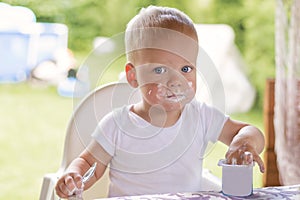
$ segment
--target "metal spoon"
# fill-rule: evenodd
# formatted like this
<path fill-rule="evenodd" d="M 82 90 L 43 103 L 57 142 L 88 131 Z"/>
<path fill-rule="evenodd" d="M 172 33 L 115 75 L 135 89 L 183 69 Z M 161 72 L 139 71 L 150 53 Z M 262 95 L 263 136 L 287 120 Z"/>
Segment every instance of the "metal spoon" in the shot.
<path fill-rule="evenodd" d="M 90 179 L 94 174 L 96 169 L 97 163 L 95 162 L 83 176 L 82 179 L 83 186 L 84 186 L 85 183 L 90 180 Z M 82 196 L 83 188 L 82 186 L 82 188 L 78 189 L 75 190 L 74 195 L 68 198 L 68 200 L 81 200 L 82 198 Z"/>
<path fill-rule="evenodd" d="M 88 180 L 90 180 L 90 179 L 94 174 L 96 169 L 97 163 L 95 162 L 83 176 L 82 181 L 84 185 Z"/>

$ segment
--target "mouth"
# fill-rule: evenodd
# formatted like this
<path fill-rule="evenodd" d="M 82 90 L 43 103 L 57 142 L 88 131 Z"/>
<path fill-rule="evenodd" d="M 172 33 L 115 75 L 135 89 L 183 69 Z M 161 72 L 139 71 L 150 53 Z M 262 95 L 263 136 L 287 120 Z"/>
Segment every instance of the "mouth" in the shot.
<path fill-rule="evenodd" d="M 173 102 L 180 102 L 184 100 L 185 98 L 186 100 L 186 96 L 183 94 L 170 94 L 172 95 L 167 95 L 165 96 L 165 100 Z"/>
<path fill-rule="evenodd" d="M 172 103 L 177 103 L 185 101 L 188 97 L 189 99 L 189 94 L 188 92 L 189 90 L 184 91 L 184 90 L 177 88 L 173 89 L 175 90 L 168 89 L 168 88 L 161 85 L 157 85 L 158 89 L 156 96 L 159 99 L 163 101 L 166 101 Z"/>

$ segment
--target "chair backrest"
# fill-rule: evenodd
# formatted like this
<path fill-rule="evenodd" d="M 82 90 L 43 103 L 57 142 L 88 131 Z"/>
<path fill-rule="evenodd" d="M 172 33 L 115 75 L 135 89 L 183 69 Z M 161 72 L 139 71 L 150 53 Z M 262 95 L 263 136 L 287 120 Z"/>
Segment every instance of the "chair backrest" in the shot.
<path fill-rule="evenodd" d="M 141 99 L 138 91 L 130 87 L 128 83 L 110 83 L 110 84 L 102 86 L 90 93 L 87 97 L 82 100 L 76 108 L 68 125 L 67 130 L 65 141 L 64 151 L 62 163 L 59 171 L 63 172 L 74 158 L 76 158 L 88 144 L 91 139 L 91 134 L 95 129 L 99 121 L 108 113 L 114 109 L 122 106 L 127 105 L 138 102 Z M 85 199 L 97 198 L 106 196 L 107 192 L 108 178 L 107 179 L 107 172 L 102 179 L 91 188 L 84 193 Z"/>

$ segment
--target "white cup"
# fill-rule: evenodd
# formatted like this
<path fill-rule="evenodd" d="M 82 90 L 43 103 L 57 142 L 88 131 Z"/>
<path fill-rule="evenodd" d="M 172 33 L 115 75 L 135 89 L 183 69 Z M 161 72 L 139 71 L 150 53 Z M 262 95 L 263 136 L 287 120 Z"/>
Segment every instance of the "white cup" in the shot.
<path fill-rule="evenodd" d="M 225 195 L 232 196 L 236 196 L 243 197 L 251 195 L 253 190 L 253 164 L 245 165 L 238 165 L 226 164 L 226 160 L 223 159 L 219 161 L 218 165 L 222 167 L 222 191 Z"/>

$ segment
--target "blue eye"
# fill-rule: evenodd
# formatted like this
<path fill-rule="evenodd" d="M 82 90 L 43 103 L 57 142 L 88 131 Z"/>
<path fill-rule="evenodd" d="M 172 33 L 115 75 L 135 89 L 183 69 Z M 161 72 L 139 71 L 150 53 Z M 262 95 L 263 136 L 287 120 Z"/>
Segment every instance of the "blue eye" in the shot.
<path fill-rule="evenodd" d="M 156 67 L 156 69 L 155 67 L 153 71 L 157 74 L 161 74 L 166 72 L 166 68 L 164 67 Z"/>
<path fill-rule="evenodd" d="M 187 73 L 191 71 L 192 71 L 192 67 L 190 66 L 185 66 L 181 68 L 181 71 L 185 73 Z"/>

